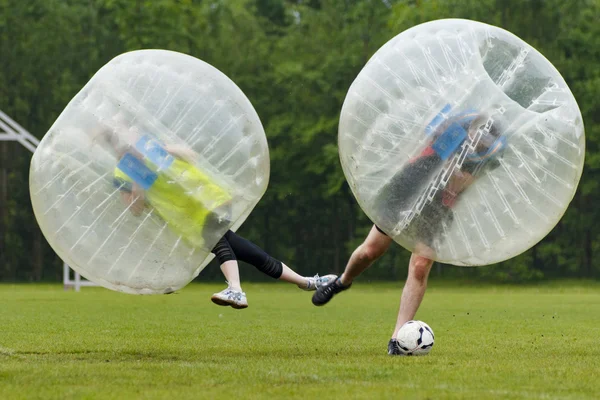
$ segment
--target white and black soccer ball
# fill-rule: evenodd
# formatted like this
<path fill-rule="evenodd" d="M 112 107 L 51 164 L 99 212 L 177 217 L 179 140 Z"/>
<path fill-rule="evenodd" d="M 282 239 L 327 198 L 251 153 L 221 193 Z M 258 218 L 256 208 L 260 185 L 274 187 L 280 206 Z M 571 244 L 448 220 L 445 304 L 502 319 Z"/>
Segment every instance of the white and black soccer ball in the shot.
<path fill-rule="evenodd" d="M 429 353 L 434 344 L 434 334 L 429 325 L 421 321 L 412 320 L 407 322 L 401 327 L 396 336 L 398 348 L 403 355 L 425 355 Z"/>

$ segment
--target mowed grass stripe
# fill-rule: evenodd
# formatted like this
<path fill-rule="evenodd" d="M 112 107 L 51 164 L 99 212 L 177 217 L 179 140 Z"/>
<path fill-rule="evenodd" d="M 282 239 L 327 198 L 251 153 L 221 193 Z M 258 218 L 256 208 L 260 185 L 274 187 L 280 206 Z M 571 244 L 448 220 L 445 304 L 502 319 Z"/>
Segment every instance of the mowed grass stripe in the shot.
<path fill-rule="evenodd" d="M 188 399 L 229 397 L 252 398 L 305 398 L 484 399 L 600 399 L 600 349 L 600 284 L 556 283 L 531 287 L 450 285 L 433 283 L 417 317 L 432 325 L 437 340 L 430 356 L 394 358 L 384 354 L 397 312 L 401 284 L 376 284 L 360 282 L 324 307 L 313 307 L 309 294 L 286 284 L 246 284 L 250 307 L 246 311 L 214 306 L 208 298 L 222 286 L 194 284 L 174 295 L 153 297 L 128 296 L 97 288 L 84 288 L 81 293 L 65 292 L 57 285 L 0 285 L 0 399 L 158 399 L 167 398 Z"/>

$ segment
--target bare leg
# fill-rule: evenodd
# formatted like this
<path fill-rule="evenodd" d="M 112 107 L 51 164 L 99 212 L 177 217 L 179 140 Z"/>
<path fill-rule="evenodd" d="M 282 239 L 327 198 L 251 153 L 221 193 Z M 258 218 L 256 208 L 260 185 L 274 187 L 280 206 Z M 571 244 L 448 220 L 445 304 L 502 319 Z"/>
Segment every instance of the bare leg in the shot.
<path fill-rule="evenodd" d="M 373 226 L 364 242 L 354 251 L 349 260 L 343 273 L 340 277 L 340 281 L 344 286 L 348 286 L 358 276 L 372 264 L 377 259 L 386 252 L 392 242 L 391 238 L 379 232 L 375 226 Z"/>
<path fill-rule="evenodd" d="M 301 276 L 294 271 L 282 262 L 282 273 L 278 280 L 280 280 L 298 285 L 300 287 L 305 288 L 307 285 L 307 280 L 305 277 Z"/>
<path fill-rule="evenodd" d="M 395 337 L 402 325 L 408 321 L 413 319 L 422 301 L 426 290 L 429 273 L 433 264 L 433 260 L 419 255 L 412 254 L 409 264 L 408 276 L 403 290 L 396 325 L 392 337 Z"/>
<path fill-rule="evenodd" d="M 230 288 L 237 291 L 242 291 L 241 286 L 239 272 L 238 264 L 236 260 L 231 260 L 223 263 L 220 267 L 222 272 L 226 279 L 228 283 Z"/>
<path fill-rule="evenodd" d="M 305 289 L 307 285 L 307 279 L 294 271 L 282 262 L 281 265 L 281 275 L 277 276 L 278 271 L 273 267 L 280 262 L 274 259 L 270 256 L 262 249 L 255 244 L 231 231 L 227 231 L 222 248 L 234 254 L 237 259 L 248 263 L 254 266 L 260 271 L 274 278 L 298 285 Z M 237 270 L 237 262 L 235 274 L 236 272 L 239 281 L 239 274 Z"/>
<path fill-rule="evenodd" d="M 221 263 L 221 270 L 228 282 L 228 288 L 216 293 L 211 296 L 211 301 L 220 306 L 230 306 L 235 309 L 243 309 L 248 307 L 247 299 L 241 288 L 240 282 L 239 271 L 237 260 L 228 260 Z"/>

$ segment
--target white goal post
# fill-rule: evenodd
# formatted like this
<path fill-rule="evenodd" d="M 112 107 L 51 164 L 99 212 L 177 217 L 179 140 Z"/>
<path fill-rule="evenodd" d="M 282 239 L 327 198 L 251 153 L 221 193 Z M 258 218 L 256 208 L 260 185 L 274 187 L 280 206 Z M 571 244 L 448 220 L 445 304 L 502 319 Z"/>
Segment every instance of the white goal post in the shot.
<path fill-rule="evenodd" d="M 39 140 L 12 119 L 1 110 L 0 111 L 0 141 L 13 141 L 18 142 L 33 153 L 39 144 Z M 74 278 L 71 280 L 71 268 L 65 263 L 63 263 L 63 285 L 65 290 L 73 289 L 78 292 L 80 291 L 81 287 L 88 286 L 97 286 L 99 285 L 81 278 L 80 274 L 74 271 Z"/>

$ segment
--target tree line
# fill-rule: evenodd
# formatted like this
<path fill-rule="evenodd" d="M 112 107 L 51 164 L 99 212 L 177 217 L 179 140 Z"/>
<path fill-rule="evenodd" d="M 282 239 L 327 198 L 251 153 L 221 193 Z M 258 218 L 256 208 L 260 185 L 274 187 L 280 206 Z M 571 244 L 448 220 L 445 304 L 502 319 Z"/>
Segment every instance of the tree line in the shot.
<path fill-rule="evenodd" d="M 0 108 L 40 139 L 66 105 L 100 67 L 122 52 L 146 48 L 162 48 L 186 53 L 210 63 L 228 75 L 247 94 L 265 126 L 271 153 L 271 177 L 268 192 L 239 231 L 303 274 L 341 272 L 352 250 L 364 239 L 371 225 L 356 203 L 346 183 L 337 154 L 337 128 L 341 106 L 349 86 L 371 55 L 391 37 L 417 24 L 438 18 L 467 18 L 499 26 L 513 32 L 543 53 L 562 73 L 578 101 L 586 126 L 587 148 L 585 169 L 577 194 L 561 222 L 540 244 L 518 257 L 495 266 L 479 268 L 437 267 L 437 275 L 500 281 L 522 281 L 562 277 L 600 277 L 598 208 L 595 201 L 600 199 L 598 184 L 600 121 L 600 0 L 210 0 L 0 0 Z M 16 143 L 0 142 L 0 281 L 29 281 L 58 280 L 61 262 L 46 243 L 31 210 L 28 189 L 28 168 L 31 154 Z M 366 279 L 399 279 L 405 276 L 409 253 L 395 245 L 366 275 Z M 200 279 L 219 278 L 218 268 L 207 267 Z M 245 278 L 259 278 L 249 267 L 241 272 Z"/>

